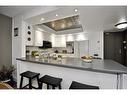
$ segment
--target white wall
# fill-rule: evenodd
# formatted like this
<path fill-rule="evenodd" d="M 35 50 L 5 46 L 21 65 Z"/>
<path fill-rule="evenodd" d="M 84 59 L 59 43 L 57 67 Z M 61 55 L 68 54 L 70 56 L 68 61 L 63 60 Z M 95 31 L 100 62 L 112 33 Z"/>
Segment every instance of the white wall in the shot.
<path fill-rule="evenodd" d="M 11 36 L 12 34 L 12 29 L 11 31 L 12 27 L 12 19 L 10 17 L 0 14 L 0 54 L 1 52 L 0 59 L 0 71 L 2 69 L 3 65 L 8 67 L 12 65 L 12 40 L 11 42 L 12 38 Z"/>
<path fill-rule="evenodd" d="M 15 65 L 16 65 L 15 61 L 17 60 L 15 60 L 17 57 L 21 57 L 21 46 L 22 48 L 21 41 L 21 32 L 22 28 L 21 30 L 22 22 L 22 17 L 20 16 L 18 17 L 14 17 L 12 23 L 12 64 Z M 14 37 L 14 28 L 18 28 L 19 29 L 19 33 L 17 37 Z"/>
<path fill-rule="evenodd" d="M 17 64 L 16 63 L 16 58 L 24 57 L 25 55 L 25 38 L 24 40 L 25 37 L 24 24 L 22 16 L 15 16 L 17 17 L 13 17 L 12 22 L 12 63 L 16 69 L 17 65 L 16 67 Z M 14 28 L 18 28 L 18 36 L 15 37 L 14 34 Z M 14 77 L 16 80 L 16 72 L 15 70 Z"/>
<path fill-rule="evenodd" d="M 97 54 L 100 56 L 97 56 L 103 59 L 103 32 L 90 32 L 88 33 L 89 47 L 89 55 L 94 56 L 92 55 Z"/>
<path fill-rule="evenodd" d="M 24 29 L 26 38 L 25 40 L 26 40 L 25 44 L 26 42 L 26 45 L 32 46 L 34 43 L 34 31 L 32 25 L 26 22 L 24 22 L 24 25 L 23 25 L 25 29 L 25 31 Z M 28 38 L 32 38 L 31 39 L 29 42 Z M 29 30 L 31 34 L 28 34 L 28 32 Z M 28 25 L 30 28 L 31 29 L 28 29 Z"/>

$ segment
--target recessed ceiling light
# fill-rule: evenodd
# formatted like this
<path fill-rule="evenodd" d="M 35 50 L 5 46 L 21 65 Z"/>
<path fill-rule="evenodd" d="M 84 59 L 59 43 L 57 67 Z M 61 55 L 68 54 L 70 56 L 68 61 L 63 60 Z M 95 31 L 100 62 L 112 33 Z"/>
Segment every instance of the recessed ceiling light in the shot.
<path fill-rule="evenodd" d="M 58 15 L 59 14 L 54 15 L 57 17 Z"/>
<path fill-rule="evenodd" d="M 115 25 L 115 27 L 119 28 L 117 29 L 122 29 L 127 28 L 127 22 L 122 22 Z"/>
<path fill-rule="evenodd" d="M 41 18 L 41 21 L 45 20 L 43 19 L 45 18 Z"/>
<path fill-rule="evenodd" d="M 73 25 L 71 24 L 73 23 L 69 22 L 67 24 L 69 27 Z"/>
<path fill-rule="evenodd" d="M 76 12 L 79 10 L 77 8 L 73 10 Z"/>
<path fill-rule="evenodd" d="M 50 24 L 53 26 L 51 27 L 55 27 L 55 24 L 54 23 Z"/>
<path fill-rule="evenodd" d="M 61 28 L 65 28 L 65 24 L 63 24 L 65 23 L 61 24 Z"/>

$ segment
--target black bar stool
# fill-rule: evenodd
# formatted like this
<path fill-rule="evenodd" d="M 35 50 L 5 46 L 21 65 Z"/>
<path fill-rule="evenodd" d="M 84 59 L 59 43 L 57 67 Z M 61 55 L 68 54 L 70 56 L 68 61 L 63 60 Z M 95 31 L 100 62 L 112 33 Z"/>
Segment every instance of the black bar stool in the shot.
<path fill-rule="evenodd" d="M 55 89 L 55 87 L 59 87 L 60 90 L 61 88 L 61 86 L 62 78 L 58 78 L 47 75 L 44 76 L 39 79 L 40 87 L 40 89 L 42 89 L 43 83 L 47 84 L 47 89 L 49 89 L 49 85 L 52 86 L 52 89 Z"/>
<path fill-rule="evenodd" d="M 38 87 L 39 89 L 39 77 L 40 73 L 30 72 L 32 71 L 27 71 L 25 72 L 24 72 L 20 74 L 21 78 L 20 83 L 20 89 L 27 88 L 25 87 L 29 86 L 29 89 L 36 88 L 32 86 L 32 79 L 37 78 Z M 23 87 L 22 88 L 23 80 L 24 76 L 25 77 L 29 79 L 29 84 L 28 84 Z"/>
<path fill-rule="evenodd" d="M 99 89 L 99 87 L 97 86 L 95 86 L 84 84 L 74 81 L 73 80 L 69 89 Z"/>

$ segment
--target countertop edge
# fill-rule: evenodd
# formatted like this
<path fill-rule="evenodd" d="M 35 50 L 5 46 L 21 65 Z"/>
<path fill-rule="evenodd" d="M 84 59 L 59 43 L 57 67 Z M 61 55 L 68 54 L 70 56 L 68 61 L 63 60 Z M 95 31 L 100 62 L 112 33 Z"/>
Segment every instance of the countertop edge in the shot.
<path fill-rule="evenodd" d="M 127 72 L 122 72 L 114 71 L 100 70 L 88 68 L 84 68 L 80 67 L 71 66 L 60 64 L 46 63 L 41 62 L 37 61 L 33 61 L 19 58 L 16 58 L 16 60 L 18 60 L 28 62 L 37 63 L 37 64 L 50 65 L 60 67 L 64 67 L 73 69 L 82 70 L 90 71 L 95 72 L 105 73 L 114 74 L 127 74 Z"/>

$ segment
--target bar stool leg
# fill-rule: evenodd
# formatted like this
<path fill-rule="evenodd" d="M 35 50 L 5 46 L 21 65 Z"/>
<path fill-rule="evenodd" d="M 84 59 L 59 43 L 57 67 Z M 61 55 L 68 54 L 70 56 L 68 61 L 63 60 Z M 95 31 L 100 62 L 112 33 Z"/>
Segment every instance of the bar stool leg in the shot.
<path fill-rule="evenodd" d="M 47 83 L 47 89 L 49 89 L 49 85 Z"/>
<path fill-rule="evenodd" d="M 20 86 L 19 88 L 21 89 L 22 88 L 23 78 L 21 75 Z"/>
<path fill-rule="evenodd" d="M 43 83 L 41 81 L 39 84 L 39 89 L 42 89 L 43 85 Z"/>
<path fill-rule="evenodd" d="M 32 82 L 30 78 L 29 79 L 29 89 L 32 89 Z"/>
<path fill-rule="evenodd" d="M 52 89 L 55 89 L 55 86 L 52 86 Z"/>
<path fill-rule="evenodd" d="M 61 89 L 61 84 L 59 84 L 59 89 Z"/>
<path fill-rule="evenodd" d="M 38 75 L 37 78 L 38 88 L 40 88 L 39 77 Z"/>

